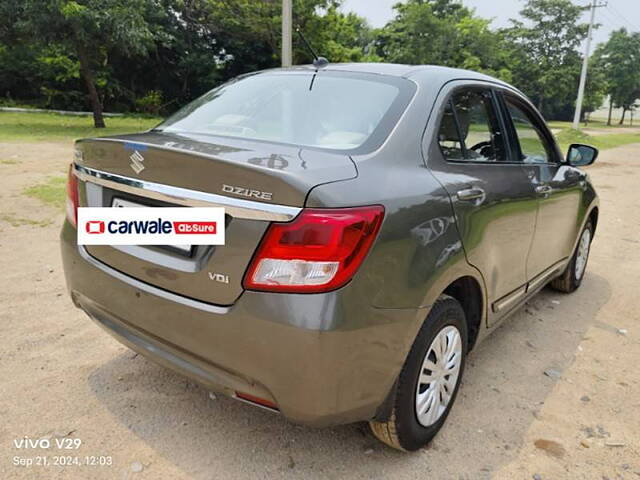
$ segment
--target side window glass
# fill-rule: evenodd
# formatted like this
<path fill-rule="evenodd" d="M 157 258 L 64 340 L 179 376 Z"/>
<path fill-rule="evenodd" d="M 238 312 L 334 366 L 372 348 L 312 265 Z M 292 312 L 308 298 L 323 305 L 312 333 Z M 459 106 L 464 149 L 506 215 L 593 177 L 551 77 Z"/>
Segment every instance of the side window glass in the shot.
<path fill-rule="evenodd" d="M 544 136 L 535 125 L 530 116 L 527 112 L 507 98 L 506 103 L 508 111 L 511 117 L 520 148 L 521 160 L 525 163 L 549 163 L 553 157 L 551 153 L 552 151 Z"/>
<path fill-rule="evenodd" d="M 449 160 L 464 160 L 465 158 L 463 151 L 464 148 L 461 142 L 457 123 L 454 114 L 451 101 L 449 101 L 446 106 L 441 123 L 438 137 L 441 150 L 445 158 Z"/>
<path fill-rule="evenodd" d="M 450 160 L 482 161 L 491 162 L 507 160 L 504 145 L 503 136 L 500 134 L 491 96 L 489 91 L 477 89 L 459 91 L 452 98 L 448 104 L 443 116 L 439 132 L 439 141 L 444 157 Z"/>

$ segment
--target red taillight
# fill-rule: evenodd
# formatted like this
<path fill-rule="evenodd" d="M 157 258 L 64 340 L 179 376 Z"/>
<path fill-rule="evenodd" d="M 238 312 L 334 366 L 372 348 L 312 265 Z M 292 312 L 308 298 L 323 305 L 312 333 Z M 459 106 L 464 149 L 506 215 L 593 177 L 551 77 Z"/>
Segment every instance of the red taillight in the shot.
<path fill-rule="evenodd" d="M 73 162 L 69 168 L 67 184 L 66 212 L 66 216 L 69 222 L 75 227 L 77 224 L 77 209 L 79 204 L 78 195 L 78 180 L 74 173 Z"/>
<path fill-rule="evenodd" d="M 383 219 L 385 209 L 381 206 L 362 207 L 338 209 L 304 209 L 291 223 L 274 223 L 270 225 L 250 265 L 243 282 L 244 288 L 252 290 L 287 292 L 323 292 L 339 288 L 348 282 L 356 272 L 374 241 Z"/>

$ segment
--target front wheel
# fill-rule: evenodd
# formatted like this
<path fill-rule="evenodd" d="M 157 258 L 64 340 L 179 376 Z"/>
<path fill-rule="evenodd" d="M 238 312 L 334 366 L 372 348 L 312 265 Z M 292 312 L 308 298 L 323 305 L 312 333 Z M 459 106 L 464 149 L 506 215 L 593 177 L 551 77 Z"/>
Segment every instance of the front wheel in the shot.
<path fill-rule="evenodd" d="M 467 327 L 464 312 L 459 302 L 450 296 L 442 295 L 435 303 L 423 324 L 409 353 L 399 377 L 391 416 L 387 422 L 371 421 L 370 425 L 373 433 L 380 440 L 394 448 L 407 451 L 417 450 L 428 443 L 442 427 L 455 400 L 464 369 L 467 345 Z"/>
<path fill-rule="evenodd" d="M 559 291 L 566 293 L 570 293 L 574 291 L 581 285 L 585 272 L 590 251 L 590 247 L 593 236 L 593 228 L 590 220 L 588 221 L 582 232 L 573 256 L 562 275 L 551 281 L 550 286 Z"/>

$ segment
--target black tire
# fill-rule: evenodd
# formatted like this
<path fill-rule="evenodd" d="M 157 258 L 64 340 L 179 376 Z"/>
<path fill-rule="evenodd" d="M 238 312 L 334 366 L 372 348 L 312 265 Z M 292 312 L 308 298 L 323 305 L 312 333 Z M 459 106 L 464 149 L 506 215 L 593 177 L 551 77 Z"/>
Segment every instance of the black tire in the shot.
<path fill-rule="evenodd" d="M 551 281 L 549 285 L 556 290 L 565 293 L 570 293 L 576 290 L 581 284 L 586 272 L 586 267 L 588 263 L 588 259 L 589 251 L 587 251 L 587 260 L 580 276 L 576 275 L 576 261 L 579 253 L 580 243 L 585 231 L 589 231 L 590 238 L 589 243 L 590 244 L 593 238 L 593 229 L 590 219 L 581 232 L 579 239 L 572 257 L 564 272 L 558 277 Z"/>
<path fill-rule="evenodd" d="M 382 422 L 373 420 L 369 422 L 373 433 L 380 440 L 393 448 L 405 451 L 414 451 L 428 444 L 442 427 L 455 401 L 464 370 L 467 350 L 467 326 L 463 309 L 459 302 L 453 298 L 443 294 L 436 301 L 421 328 L 413 344 L 399 376 L 391 415 L 388 421 Z M 416 409 L 416 390 L 424 359 L 434 339 L 446 326 L 454 326 L 459 331 L 462 345 L 460 369 L 453 393 L 446 408 L 437 421 L 428 427 L 424 427 L 418 420 Z"/>

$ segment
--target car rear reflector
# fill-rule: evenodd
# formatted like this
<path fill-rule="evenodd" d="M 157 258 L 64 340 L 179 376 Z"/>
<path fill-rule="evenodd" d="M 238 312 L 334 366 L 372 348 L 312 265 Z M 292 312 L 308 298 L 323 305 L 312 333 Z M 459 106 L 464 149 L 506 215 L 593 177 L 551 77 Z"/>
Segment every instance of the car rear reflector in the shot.
<path fill-rule="evenodd" d="M 248 394 L 236 391 L 235 393 L 236 397 L 245 401 L 275 410 L 279 410 L 276 404 L 268 400 Z"/>
<path fill-rule="evenodd" d="M 384 214 L 384 207 L 378 205 L 363 207 L 336 209 L 305 209 L 290 223 L 271 223 L 246 273 L 243 284 L 245 289 L 264 291 L 301 293 L 324 292 L 336 289 L 350 281 L 367 254 L 379 230 Z"/>
<path fill-rule="evenodd" d="M 69 222 L 75 227 L 77 224 L 77 211 L 79 203 L 78 186 L 78 180 L 74 173 L 74 164 L 72 163 L 69 167 L 67 183 L 66 212 L 66 216 Z"/>

